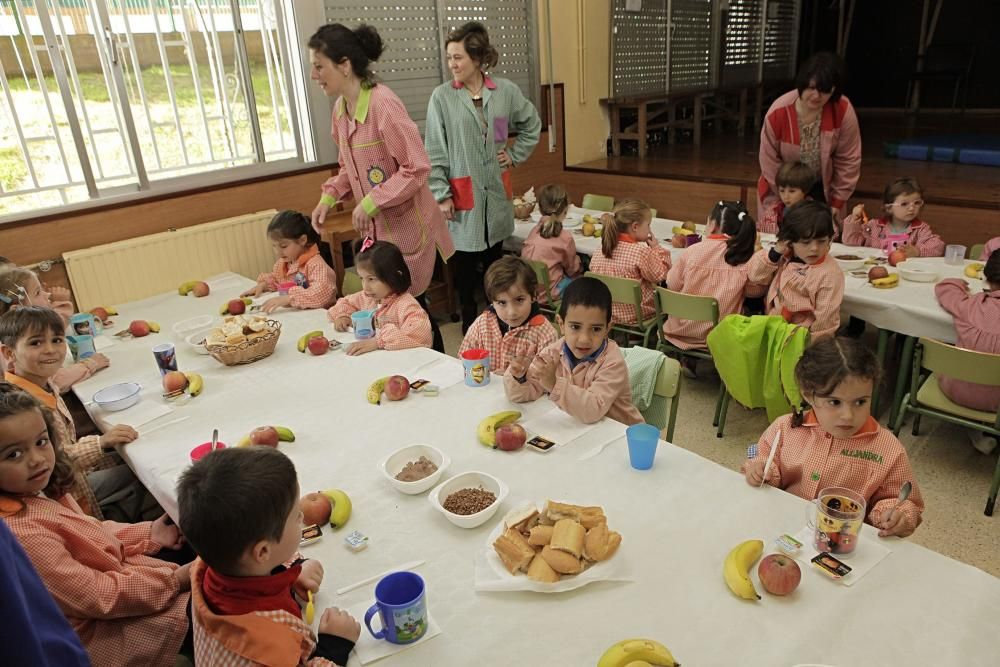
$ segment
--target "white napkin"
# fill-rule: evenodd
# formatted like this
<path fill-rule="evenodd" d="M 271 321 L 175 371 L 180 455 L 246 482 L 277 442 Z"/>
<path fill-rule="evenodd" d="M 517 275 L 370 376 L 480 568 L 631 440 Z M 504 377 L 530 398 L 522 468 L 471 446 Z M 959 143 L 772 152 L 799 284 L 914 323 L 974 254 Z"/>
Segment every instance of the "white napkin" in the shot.
<path fill-rule="evenodd" d="M 129 425 L 135 429 L 173 411 L 173 409 L 159 401 L 141 399 L 138 403 L 125 410 L 114 412 L 104 410 L 98 407 L 93 410 L 94 417 L 106 426 L 121 424 Z"/>
<path fill-rule="evenodd" d="M 556 407 L 542 415 L 527 420 L 521 424 L 529 433 L 540 436 L 553 441 L 559 446 L 569 443 L 594 429 L 597 424 L 585 424 Z"/>
<path fill-rule="evenodd" d="M 845 557 L 836 556 L 852 569 L 850 573 L 842 579 L 832 581 L 847 586 L 852 586 L 876 565 L 889 554 L 890 550 L 877 535 L 877 529 L 865 524 L 862 528 L 861 533 L 867 533 L 864 538 L 859 539 L 857 547 L 853 553 Z M 806 526 L 794 537 L 804 545 L 799 553 L 794 556 L 806 569 L 813 570 L 814 566 L 809 561 L 820 553 L 812 546 L 814 530 Z M 818 577 L 830 578 L 820 572 L 815 572 Z"/>
<path fill-rule="evenodd" d="M 109 335 L 100 335 L 95 337 L 94 338 L 94 342 L 95 350 L 98 351 L 104 350 L 117 344 L 117 340 Z"/>
<path fill-rule="evenodd" d="M 375 639 L 368 631 L 364 624 L 364 615 L 373 602 L 352 608 L 348 611 L 362 624 L 361 633 L 353 651 L 360 663 L 365 665 L 422 644 L 441 633 L 441 629 L 436 623 L 432 615 L 428 610 L 428 625 L 426 633 L 417 641 L 409 644 L 397 645 L 385 640 Z M 381 623 L 378 613 L 372 620 L 373 628 Z M 319 614 L 317 609 L 317 619 Z"/>
<path fill-rule="evenodd" d="M 420 379 L 428 380 L 430 384 L 435 385 L 442 390 L 464 381 L 464 368 L 461 362 L 454 358 L 448 357 L 439 357 L 431 361 L 420 364 L 408 371 L 405 375 L 411 382 Z M 502 381 L 502 376 L 492 376 L 491 381 Z"/>

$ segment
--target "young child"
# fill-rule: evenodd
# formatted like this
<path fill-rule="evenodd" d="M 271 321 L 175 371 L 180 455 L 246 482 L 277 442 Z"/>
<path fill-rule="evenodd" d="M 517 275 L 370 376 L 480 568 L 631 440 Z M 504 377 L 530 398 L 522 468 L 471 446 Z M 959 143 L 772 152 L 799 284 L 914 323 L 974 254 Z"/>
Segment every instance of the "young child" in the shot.
<path fill-rule="evenodd" d="M 0 272 L 0 316 L 10 310 L 23 306 L 34 306 L 42 308 L 50 308 L 58 313 L 63 320 L 64 327 L 68 324 L 73 308 L 71 302 L 65 302 L 69 307 L 59 307 L 52 301 L 50 293 L 42 286 L 34 272 L 21 268 L 15 268 Z M 110 365 L 110 361 L 105 354 L 95 353 L 87 358 L 61 368 L 51 377 L 52 384 L 56 386 L 60 394 L 66 393 L 75 383 L 82 381 Z"/>
<path fill-rule="evenodd" d="M 980 255 L 979 260 L 981 262 L 987 261 L 992 254 L 997 250 L 1000 249 L 1000 236 L 991 239 L 985 244 L 983 250 Z"/>
<path fill-rule="evenodd" d="M 549 299 L 557 300 L 570 281 L 581 273 L 581 262 L 576 250 L 576 244 L 571 234 L 563 228 L 563 222 L 570 206 L 568 196 L 563 186 L 551 184 L 542 187 L 538 193 L 538 204 L 542 216 L 538 224 L 532 229 L 524 243 L 521 252 L 521 258 L 544 262 L 547 266 L 551 285 L 551 294 L 538 293 L 539 302 L 548 303 Z"/>
<path fill-rule="evenodd" d="M 774 248 L 761 250 L 757 254 L 762 261 L 751 262 L 748 266 L 748 279 L 755 284 L 771 284 L 764 301 L 767 314 L 783 316 L 784 320 L 809 328 L 813 340 L 836 333 L 840 323 L 840 309 L 843 298 L 845 278 L 837 263 L 827 259 L 835 229 L 829 207 L 816 201 L 806 200 L 792 207 L 786 212 L 784 221 L 778 232 L 778 241 Z"/>
<path fill-rule="evenodd" d="M 958 347 L 1000 355 L 1000 248 L 992 253 L 984 268 L 984 291 L 976 294 L 970 294 L 968 282 L 955 278 L 946 279 L 935 285 L 935 293 L 941 306 L 954 317 Z M 941 376 L 939 384 L 943 393 L 957 404 L 976 410 L 995 413 L 1000 405 L 1000 387 L 982 385 Z M 996 447 L 996 438 L 980 433 L 973 442 L 974 446 L 987 455 Z"/>
<path fill-rule="evenodd" d="M 536 294 L 537 279 L 533 269 L 521 259 L 508 255 L 493 263 L 487 271 L 485 277 L 485 292 L 491 304 L 473 323 L 466 334 L 459 349 L 459 353 L 472 349 L 487 349 L 490 353 L 490 367 L 492 372 L 500 375 L 504 374 L 512 356 L 531 357 L 557 339 L 556 332 L 550 323 L 540 312 L 532 295 Z"/>
<path fill-rule="evenodd" d="M 297 477 L 293 463 L 277 449 L 263 447 L 215 450 L 184 471 L 177 486 L 181 530 L 199 556 L 192 568 L 192 613 L 196 664 L 238 667 L 256 665 L 345 665 L 360 633 L 360 624 L 347 613 L 334 607 L 325 610 L 320 620 L 318 640 L 301 610 L 311 594 L 318 591 L 324 575 L 320 562 L 297 557 L 302 525 Z"/>
<path fill-rule="evenodd" d="M 778 191 L 778 197 L 769 196 L 763 201 L 757 228 L 759 232 L 776 234 L 782 222 L 785 211 L 793 205 L 806 199 L 808 194 L 816 184 L 816 175 L 813 169 L 801 161 L 783 162 L 776 175 L 775 181 Z"/>
<path fill-rule="evenodd" d="M 301 309 L 327 308 L 337 300 L 336 275 L 319 253 L 320 236 L 312 226 L 309 218 L 296 211 L 284 210 L 275 215 L 268 225 L 267 234 L 278 257 L 272 272 L 258 275 L 256 286 L 240 295 L 257 297 L 264 293 L 277 291 L 282 283 L 295 283 L 288 290 L 288 294 L 269 298 L 262 306 L 263 312 L 270 313 L 282 307 L 289 307 Z"/>
<path fill-rule="evenodd" d="M 188 632 L 189 567 L 149 557 L 164 549 L 179 549 L 184 539 L 165 515 L 154 522 L 127 524 L 97 520 L 83 513 L 69 492 L 73 484 L 73 464 L 54 437 L 53 416 L 30 395 L 9 384 L 0 383 L 0 515 L 17 537 L 52 596 L 80 638 L 95 667 L 125 665 L 170 667 Z"/>
<path fill-rule="evenodd" d="M 859 203 L 844 221 L 843 242 L 847 245 L 880 248 L 887 254 L 900 248 L 910 257 L 938 257 L 944 255 L 945 245 L 941 237 L 934 233 L 928 224 L 918 218 L 923 205 L 923 189 L 915 179 L 905 177 L 896 179 L 885 188 L 883 200 L 884 204 L 884 215 L 873 220 L 865 220 L 864 205 Z"/>
<path fill-rule="evenodd" d="M 756 233 L 755 222 L 740 202 L 718 202 L 709 218 L 719 220 L 720 232 L 706 236 L 704 240 L 684 250 L 669 271 L 667 281 L 669 290 L 686 294 L 715 297 L 719 304 L 719 318 L 742 312 L 744 297 L 763 297 L 767 292 L 768 284 L 755 284 L 748 278 L 748 268 L 751 262 L 765 263 L 764 256 L 754 252 Z M 686 320 L 670 316 L 664 324 L 664 334 L 672 344 L 682 349 L 706 348 L 706 338 L 713 325 L 709 322 Z M 694 358 L 684 357 L 682 363 L 688 376 L 694 376 Z"/>
<path fill-rule="evenodd" d="M 100 502 L 84 473 L 92 473 L 102 499 L 108 498 L 127 486 L 137 482 L 127 467 L 114 452 L 114 446 L 131 442 L 139 436 L 131 426 L 117 424 L 102 436 L 86 436 L 78 440 L 71 415 L 56 387 L 52 385 L 51 378 L 60 367 L 66 354 L 66 345 L 61 318 L 51 309 L 28 306 L 12 310 L 0 317 L 0 352 L 6 365 L 14 369 L 5 373 L 5 381 L 24 389 L 54 413 L 54 430 L 52 435 L 73 460 L 79 471 L 70 491 L 85 512 L 99 519 L 104 518 Z"/>
<path fill-rule="evenodd" d="M 652 211 L 646 203 L 636 199 L 625 199 L 618 203 L 610 216 L 605 215 L 601 249 L 593 256 L 590 267 L 593 272 L 611 276 L 640 280 L 642 296 L 642 314 L 644 319 L 652 318 L 655 314 L 654 295 L 654 286 L 666 280 L 671 263 L 671 255 L 651 234 Z M 613 307 L 613 322 L 619 324 L 633 324 L 637 322 L 633 304 L 615 303 Z"/>
<path fill-rule="evenodd" d="M 363 284 L 363 291 L 341 298 L 327 313 L 337 331 L 346 331 L 351 325 L 351 313 L 363 310 L 374 311 L 375 337 L 350 344 L 346 354 L 354 356 L 380 349 L 393 350 L 433 346 L 432 330 L 429 316 L 416 299 L 408 293 L 411 283 L 410 272 L 398 247 L 386 241 L 373 241 L 368 237 L 355 243 L 355 266 Z"/>
<path fill-rule="evenodd" d="M 534 358 L 516 357 L 511 359 L 504 378 L 506 396 L 515 403 L 534 401 L 544 393 L 562 410 L 585 423 L 595 423 L 605 416 L 628 425 L 644 422 L 632 401 L 628 370 L 618 345 L 608 337 L 612 315 L 612 298 L 608 287 L 596 278 L 581 277 L 570 284 L 565 290 L 557 319 L 564 336 L 540 351 Z"/>
<path fill-rule="evenodd" d="M 904 447 L 894 435 L 871 416 L 871 395 L 880 375 L 877 359 L 870 348 L 857 339 L 827 337 L 807 348 L 796 366 L 795 375 L 801 394 L 811 407 L 808 412 L 785 415 L 776 419 L 760 438 L 742 468 L 749 485 L 758 486 L 765 482 L 808 500 L 816 499 L 822 490 L 833 487 L 847 487 L 866 499 L 868 523 L 878 528 L 880 536 L 910 536 L 920 523 L 924 503 Z M 912 485 L 911 495 L 890 515 L 902 485 L 909 481 Z M 777 451 L 765 476 L 765 468 L 772 442 L 779 431 L 780 437 Z"/>

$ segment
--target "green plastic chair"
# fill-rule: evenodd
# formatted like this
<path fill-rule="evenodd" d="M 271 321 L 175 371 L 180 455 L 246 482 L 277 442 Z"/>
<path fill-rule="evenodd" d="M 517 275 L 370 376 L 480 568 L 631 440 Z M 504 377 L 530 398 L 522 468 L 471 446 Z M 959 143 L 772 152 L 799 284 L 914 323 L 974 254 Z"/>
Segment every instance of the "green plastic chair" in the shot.
<path fill-rule="evenodd" d="M 912 430 L 914 435 L 918 434 L 920 416 L 926 415 L 1000 437 L 1000 410 L 994 413 L 971 409 L 954 403 L 941 391 L 938 380 L 942 374 L 965 381 L 991 386 L 1000 386 L 1000 355 L 973 351 L 957 347 L 927 338 L 920 338 L 913 357 L 913 368 L 910 391 L 903 397 L 893 429 L 894 433 L 898 436 L 907 413 L 911 412 L 915 414 Z M 1000 460 L 997 462 L 984 514 L 992 517 L 1000 482 Z"/>
<path fill-rule="evenodd" d="M 343 294 L 340 296 L 347 296 L 362 291 L 363 287 L 361 279 L 357 273 L 351 269 L 345 270 L 342 289 Z"/>
<path fill-rule="evenodd" d="M 666 429 L 665 439 L 672 443 L 681 389 L 681 380 L 680 363 L 675 359 L 666 357 L 657 376 L 654 388 L 654 397 L 659 397 L 660 401 L 654 400 L 644 416 L 648 423 L 655 425 L 662 431 Z M 669 402 L 669 410 L 666 409 Z"/>
<path fill-rule="evenodd" d="M 656 300 L 659 341 L 657 347 L 660 351 L 667 352 L 698 359 L 712 359 L 710 352 L 700 349 L 683 349 L 672 344 L 664 334 L 663 325 L 668 317 L 690 320 L 711 322 L 713 326 L 719 322 L 719 305 L 715 297 L 688 295 L 661 287 L 656 287 Z M 720 389 L 712 426 L 717 426 L 717 437 L 722 438 L 728 409 L 729 395 L 724 382 L 720 382 Z"/>
<path fill-rule="evenodd" d="M 543 287 L 547 299 L 546 303 L 542 303 L 539 299 L 539 309 L 552 319 L 558 312 L 561 300 L 553 300 L 551 297 L 551 282 L 547 266 L 544 262 L 522 258 L 534 271 L 539 285 Z"/>
<path fill-rule="evenodd" d="M 615 203 L 615 199 L 610 196 L 591 194 L 585 194 L 581 206 L 582 208 L 587 209 L 609 212 L 613 210 Z"/>
<path fill-rule="evenodd" d="M 980 243 L 974 245 L 970 247 L 967 258 L 973 260 L 978 261 L 985 247 L 985 243 Z"/>
<path fill-rule="evenodd" d="M 636 318 L 636 324 L 613 324 L 610 331 L 625 334 L 627 343 L 630 336 L 642 337 L 644 347 L 653 347 L 652 343 L 655 338 L 658 323 L 658 319 L 647 320 L 642 317 L 642 296 L 640 282 L 634 279 L 615 277 L 587 271 L 585 275 L 599 280 L 605 284 L 610 290 L 613 302 L 634 306 Z"/>

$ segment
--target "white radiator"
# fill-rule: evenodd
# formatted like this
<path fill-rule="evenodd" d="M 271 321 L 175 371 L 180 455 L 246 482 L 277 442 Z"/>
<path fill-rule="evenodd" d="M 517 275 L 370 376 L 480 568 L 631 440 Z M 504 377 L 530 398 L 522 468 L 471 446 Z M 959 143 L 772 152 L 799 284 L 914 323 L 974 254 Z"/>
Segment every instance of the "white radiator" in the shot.
<path fill-rule="evenodd" d="M 83 312 L 100 305 L 113 305 L 145 298 L 174 289 L 183 281 L 203 279 L 222 272 L 231 271 L 252 278 L 274 266 L 275 256 L 265 230 L 276 210 L 268 210 L 65 253 L 63 257 L 78 309 Z"/>

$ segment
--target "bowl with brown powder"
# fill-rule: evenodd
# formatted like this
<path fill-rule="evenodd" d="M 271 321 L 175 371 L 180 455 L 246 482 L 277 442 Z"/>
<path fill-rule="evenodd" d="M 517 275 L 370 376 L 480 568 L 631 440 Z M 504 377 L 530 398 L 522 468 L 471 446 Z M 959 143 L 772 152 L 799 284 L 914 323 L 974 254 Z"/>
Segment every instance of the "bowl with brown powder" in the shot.
<path fill-rule="evenodd" d="M 380 462 L 379 467 L 383 474 L 394 488 L 404 494 L 413 495 L 423 493 L 437 484 L 450 462 L 450 458 L 437 448 L 427 444 L 414 444 L 399 449 Z"/>
<path fill-rule="evenodd" d="M 494 515 L 509 492 L 507 485 L 497 478 L 484 472 L 473 471 L 460 474 L 450 478 L 433 489 L 429 495 L 429 501 L 437 509 L 452 523 L 463 528 L 474 528 L 484 523 Z"/>

